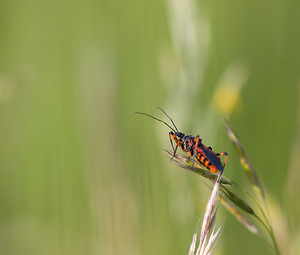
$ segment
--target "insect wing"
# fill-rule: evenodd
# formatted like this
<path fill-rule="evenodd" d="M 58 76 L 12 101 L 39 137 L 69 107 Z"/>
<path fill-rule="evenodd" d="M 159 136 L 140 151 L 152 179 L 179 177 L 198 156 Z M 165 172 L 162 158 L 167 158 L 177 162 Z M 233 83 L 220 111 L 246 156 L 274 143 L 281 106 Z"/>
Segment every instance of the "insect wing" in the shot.
<path fill-rule="evenodd" d="M 202 148 L 203 151 L 207 158 L 213 166 L 215 166 L 217 170 L 222 171 L 223 171 L 223 167 L 221 162 L 217 155 L 211 151 L 205 148 Z"/>

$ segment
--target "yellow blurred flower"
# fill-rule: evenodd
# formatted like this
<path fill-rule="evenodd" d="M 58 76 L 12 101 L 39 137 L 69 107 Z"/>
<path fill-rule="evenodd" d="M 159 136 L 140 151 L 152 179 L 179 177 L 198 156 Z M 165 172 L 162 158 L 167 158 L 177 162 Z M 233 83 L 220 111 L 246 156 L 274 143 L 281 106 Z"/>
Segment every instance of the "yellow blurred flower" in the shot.
<path fill-rule="evenodd" d="M 242 101 L 241 90 L 248 78 L 249 74 L 248 68 L 243 63 L 239 62 L 233 62 L 227 69 L 221 78 L 215 91 L 213 97 L 213 104 L 215 109 L 219 112 L 224 115 L 229 115 L 242 107 Z"/>
<path fill-rule="evenodd" d="M 213 96 L 213 104 L 216 110 L 224 115 L 229 115 L 233 112 L 238 108 L 242 107 L 242 99 L 240 91 L 236 86 L 232 85 L 225 85 L 216 89 L 216 90 Z"/>

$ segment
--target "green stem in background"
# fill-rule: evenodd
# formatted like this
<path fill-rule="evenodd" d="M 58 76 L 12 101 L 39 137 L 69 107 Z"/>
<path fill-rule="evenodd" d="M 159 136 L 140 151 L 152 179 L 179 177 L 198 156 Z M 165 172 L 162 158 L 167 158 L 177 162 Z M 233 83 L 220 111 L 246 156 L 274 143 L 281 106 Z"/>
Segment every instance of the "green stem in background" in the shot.
<path fill-rule="evenodd" d="M 263 221 L 255 214 L 255 216 L 261 223 L 265 227 L 271 238 L 273 243 L 276 254 L 280 254 L 272 226 L 270 220 L 270 218 L 267 207 L 264 193 L 263 188 L 259 180 L 255 170 L 249 159 L 243 146 L 232 129 L 227 119 L 225 117 L 225 122 L 227 130 L 228 135 L 234 147 L 238 153 L 240 157 L 240 161 L 252 185 L 253 190 L 261 204 L 257 200 L 257 198 L 253 196 L 248 193 L 255 201 L 265 220 L 265 222 Z"/>
<path fill-rule="evenodd" d="M 265 199 L 264 198 L 264 193 L 263 188 L 259 180 L 256 172 L 253 166 L 249 160 L 245 150 L 243 146 L 231 128 L 231 127 L 227 119 L 225 117 L 225 122 L 227 130 L 228 135 L 234 147 L 238 153 L 240 157 L 240 161 L 252 185 L 254 191 L 261 200 Z"/>
<path fill-rule="evenodd" d="M 276 240 L 274 232 L 272 225 L 270 221 L 270 216 L 268 210 L 268 208 L 266 204 L 266 201 L 263 199 L 262 201 L 265 211 L 267 215 L 264 214 L 264 216 L 266 219 L 266 221 L 269 227 L 269 233 L 273 242 L 275 251 L 276 251 L 276 254 L 280 254 L 278 246 Z"/>
<path fill-rule="evenodd" d="M 255 213 L 254 217 L 262 224 L 269 234 L 270 236 L 274 247 L 273 248 L 275 251 L 277 255 L 280 255 L 279 249 L 276 241 L 272 227 L 269 223 L 268 221 L 268 227 L 264 221 L 262 221 Z"/>

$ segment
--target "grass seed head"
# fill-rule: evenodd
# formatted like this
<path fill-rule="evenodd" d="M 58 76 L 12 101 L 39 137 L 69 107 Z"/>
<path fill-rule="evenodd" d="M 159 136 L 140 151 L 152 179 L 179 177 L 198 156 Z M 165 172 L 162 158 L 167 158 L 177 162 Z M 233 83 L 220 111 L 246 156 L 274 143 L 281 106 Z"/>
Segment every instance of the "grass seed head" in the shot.
<path fill-rule="evenodd" d="M 207 203 L 203 220 L 200 234 L 200 238 L 199 245 L 195 254 L 195 248 L 197 233 L 194 234 L 191 246 L 190 245 L 189 255 L 207 255 L 211 254 L 215 246 L 221 227 L 215 232 L 215 228 L 214 225 L 218 208 L 217 200 L 219 193 L 219 187 L 222 174 L 221 172 L 214 184 L 211 195 Z"/>

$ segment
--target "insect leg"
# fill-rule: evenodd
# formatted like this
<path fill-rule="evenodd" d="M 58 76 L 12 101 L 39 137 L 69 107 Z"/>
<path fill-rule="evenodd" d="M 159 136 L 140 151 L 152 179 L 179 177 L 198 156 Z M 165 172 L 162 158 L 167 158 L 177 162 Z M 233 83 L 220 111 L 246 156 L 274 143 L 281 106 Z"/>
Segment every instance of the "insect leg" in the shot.
<path fill-rule="evenodd" d="M 173 144 L 172 139 L 174 133 L 172 131 L 170 132 L 169 133 L 169 137 L 170 141 L 173 151 L 175 151 Z"/>
<path fill-rule="evenodd" d="M 182 142 L 181 138 L 180 141 L 175 134 L 173 133 L 175 132 L 170 131 L 169 134 L 170 141 L 173 149 L 173 153 L 174 152 L 172 157 L 171 160 L 175 157 L 178 147 L 179 145 L 182 149 Z M 172 140 L 172 138 L 173 138 L 176 144 L 176 147 L 174 148 Z"/>
<path fill-rule="evenodd" d="M 224 169 L 228 158 L 228 153 L 226 152 L 222 152 L 220 153 L 215 154 L 218 156 L 226 156 L 223 166 Z"/>
<path fill-rule="evenodd" d="M 176 145 L 173 155 L 171 159 L 172 160 L 176 155 L 177 150 L 178 146 L 179 145 Z"/>

